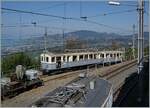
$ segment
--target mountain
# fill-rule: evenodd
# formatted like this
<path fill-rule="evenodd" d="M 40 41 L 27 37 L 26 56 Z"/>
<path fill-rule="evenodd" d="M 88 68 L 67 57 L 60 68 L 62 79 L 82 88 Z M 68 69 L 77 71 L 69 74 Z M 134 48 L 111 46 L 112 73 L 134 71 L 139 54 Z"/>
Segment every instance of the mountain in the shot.
<path fill-rule="evenodd" d="M 111 46 L 113 42 L 115 42 L 120 46 L 127 47 L 131 47 L 132 39 L 133 35 L 122 35 L 114 33 L 98 32 L 86 30 L 81 30 L 79 31 L 69 32 L 64 34 L 64 36 L 61 34 L 48 35 L 46 38 L 47 46 L 48 48 L 52 48 L 57 47 L 57 48 L 63 46 L 67 39 L 72 38 L 79 40 L 81 42 L 83 42 L 89 45 L 86 46 L 93 48 L 91 47 L 98 47 L 106 48 Z M 16 51 L 16 48 L 14 47 L 19 47 L 23 48 L 20 45 L 22 44 L 26 50 L 31 49 L 37 49 L 44 48 L 44 37 L 34 37 L 34 38 L 19 40 L 4 40 L 6 41 L 2 40 L 2 52 L 2 53 L 7 51 L 8 49 L 4 48 L 3 47 L 4 46 L 8 46 L 13 48 L 9 48 L 9 50 L 11 52 L 10 50 L 13 49 Z M 144 32 L 144 38 L 145 46 L 149 46 L 149 32 Z M 135 43 L 137 47 L 137 33 L 136 35 L 136 39 Z M 63 36 L 64 38 L 64 44 L 63 41 Z M 25 46 L 27 45 L 31 47 L 29 47 Z M 20 49 L 18 48 L 17 48 L 18 51 Z M 129 44 L 130 42 L 130 46 Z"/>

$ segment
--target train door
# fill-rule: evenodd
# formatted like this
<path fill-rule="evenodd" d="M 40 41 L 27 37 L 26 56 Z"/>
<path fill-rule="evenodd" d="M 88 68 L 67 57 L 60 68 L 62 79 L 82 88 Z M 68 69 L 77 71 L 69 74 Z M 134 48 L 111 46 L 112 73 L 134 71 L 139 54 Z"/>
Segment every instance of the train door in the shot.
<path fill-rule="evenodd" d="M 57 68 L 61 68 L 61 57 L 59 56 L 60 57 L 56 57 Z"/>

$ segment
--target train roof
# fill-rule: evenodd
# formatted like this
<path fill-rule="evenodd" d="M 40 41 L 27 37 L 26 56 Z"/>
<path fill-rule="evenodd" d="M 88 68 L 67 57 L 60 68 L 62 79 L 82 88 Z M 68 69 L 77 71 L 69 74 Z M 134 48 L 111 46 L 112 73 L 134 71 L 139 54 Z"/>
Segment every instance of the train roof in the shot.
<path fill-rule="evenodd" d="M 41 54 L 41 55 L 46 54 L 51 56 L 55 56 L 58 55 L 56 56 L 67 55 L 73 55 L 84 54 L 97 53 L 105 53 L 103 52 L 107 53 L 111 53 L 109 52 L 114 53 L 123 53 L 123 51 L 87 51 L 85 52 L 70 52 L 58 53 L 46 52 Z"/>
<path fill-rule="evenodd" d="M 112 85 L 107 81 L 96 76 L 90 76 L 88 77 L 82 77 L 84 78 L 79 77 L 75 79 L 69 83 L 62 87 L 60 87 L 51 92 L 48 93 L 40 99 L 34 103 L 33 102 L 32 106 L 43 107 L 63 107 L 67 106 L 76 107 L 98 107 L 102 106 L 105 102 L 109 95 L 111 90 L 112 90 Z M 94 89 L 91 89 L 90 85 L 91 81 L 94 81 Z"/>

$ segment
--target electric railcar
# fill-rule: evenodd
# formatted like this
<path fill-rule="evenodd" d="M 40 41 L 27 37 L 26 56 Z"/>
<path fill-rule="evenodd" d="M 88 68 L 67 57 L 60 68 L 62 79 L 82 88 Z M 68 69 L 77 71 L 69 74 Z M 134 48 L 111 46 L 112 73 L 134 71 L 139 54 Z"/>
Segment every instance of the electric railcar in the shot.
<path fill-rule="evenodd" d="M 44 53 L 43 52 L 40 56 L 41 60 L 41 69 L 45 72 L 47 73 L 57 70 L 69 69 L 77 67 L 88 66 L 88 65 L 108 63 L 121 62 L 123 58 L 123 51 L 100 51 L 96 52 L 88 52 L 72 53 L 67 53 L 57 54 L 48 52 Z"/>

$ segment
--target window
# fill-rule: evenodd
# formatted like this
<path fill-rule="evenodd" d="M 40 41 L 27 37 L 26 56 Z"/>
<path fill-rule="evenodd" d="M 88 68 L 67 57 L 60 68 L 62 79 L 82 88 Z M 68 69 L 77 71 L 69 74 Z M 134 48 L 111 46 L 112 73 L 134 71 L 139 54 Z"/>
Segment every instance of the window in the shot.
<path fill-rule="evenodd" d="M 112 57 L 112 54 L 110 54 L 110 57 Z"/>
<path fill-rule="evenodd" d="M 77 56 L 73 56 L 73 61 L 77 61 Z"/>
<path fill-rule="evenodd" d="M 94 54 L 94 59 L 96 59 L 96 54 Z"/>
<path fill-rule="evenodd" d="M 79 60 L 83 60 L 83 55 L 80 55 L 79 58 Z"/>
<path fill-rule="evenodd" d="M 61 61 L 61 57 L 59 56 L 57 57 L 56 58 L 56 62 L 60 62 Z"/>
<path fill-rule="evenodd" d="M 89 58 L 92 59 L 93 57 L 92 53 L 91 55 L 90 53 Z"/>
<path fill-rule="evenodd" d="M 117 53 L 117 57 L 119 57 L 119 53 Z"/>
<path fill-rule="evenodd" d="M 69 62 L 69 60 L 70 56 L 67 56 L 67 62 Z"/>
<path fill-rule="evenodd" d="M 104 58 L 104 54 L 101 54 L 101 57 Z"/>
<path fill-rule="evenodd" d="M 43 61 L 43 56 L 41 56 L 41 61 Z"/>
<path fill-rule="evenodd" d="M 55 62 L 55 57 L 52 57 L 51 62 Z"/>
<path fill-rule="evenodd" d="M 46 62 L 50 61 L 49 60 L 48 56 L 47 58 L 46 56 Z"/>
<path fill-rule="evenodd" d="M 88 55 L 86 53 L 85 58 L 86 59 L 88 59 Z"/>
<path fill-rule="evenodd" d="M 107 53 L 106 56 L 107 57 L 110 55 Z"/>
<path fill-rule="evenodd" d="M 65 63 L 65 56 L 63 56 L 63 60 Z"/>

